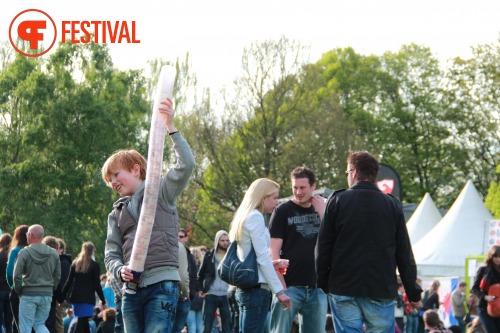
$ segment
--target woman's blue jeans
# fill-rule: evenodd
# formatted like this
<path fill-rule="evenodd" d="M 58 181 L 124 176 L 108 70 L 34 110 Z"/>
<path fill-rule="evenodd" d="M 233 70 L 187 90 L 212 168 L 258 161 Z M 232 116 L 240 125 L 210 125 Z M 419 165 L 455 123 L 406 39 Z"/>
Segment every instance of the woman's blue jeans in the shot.
<path fill-rule="evenodd" d="M 198 311 L 193 310 L 189 310 L 188 316 L 187 319 L 187 326 L 190 333 L 201 333 L 202 331 L 202 310 L 196 310 Z"/>
<path fill-rule="evenodd" d="M 269 314 L 270 310 L 271 293 L 267 290 L 259 287 L 258 288 L 248 289 L 237 289 L 235 296 L 237 302 L 239 306 L 239 332 L 244 333 L 262 333 L 269 332 L 269 327 L 266 327 L 266 319 Z"/>

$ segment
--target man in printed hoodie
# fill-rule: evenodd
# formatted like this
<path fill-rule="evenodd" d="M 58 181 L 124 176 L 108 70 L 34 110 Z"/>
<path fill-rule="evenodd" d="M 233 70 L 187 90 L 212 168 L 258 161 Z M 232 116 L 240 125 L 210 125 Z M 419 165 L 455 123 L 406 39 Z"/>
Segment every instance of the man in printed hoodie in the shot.
<path fill-rule="evenodd" d="M 21 333 L 30 333 L 33 327 L 36 332 L 49 332 L 45 326 L 45 322 L 49 314 L 53 293 L 57 289 L 61 274 L 61 269 L 59 256 L 56 250 L 42 243 L 44 235 L 44 228 L 40 225 L 33 225 L 29 227 L 27 234 L 28 246 L 24 248 L 20 251 L 15 264 L 14 271 L 14 288 L 20 297 L 19 314 L 19 328 Z"/>
<path fill-rule="evenodd" d="M 221 279 L 218 273 L 217 268 L 225 255 L 229 246 L 229 236 L 226 231 L 221 230 L 216 233 L 214 244 L 214 248 L 206 253 L 198 273 L 199 294 L 204 300 L 202 312 L 203 320 L 203 333 L 211 333 L 216 310 L 219 309 L 222 329 L 222 333 L 231 333 L 230 323 L 231 319 L 228 299 L 227 298 L 227 293 L 229 285 Z"/>

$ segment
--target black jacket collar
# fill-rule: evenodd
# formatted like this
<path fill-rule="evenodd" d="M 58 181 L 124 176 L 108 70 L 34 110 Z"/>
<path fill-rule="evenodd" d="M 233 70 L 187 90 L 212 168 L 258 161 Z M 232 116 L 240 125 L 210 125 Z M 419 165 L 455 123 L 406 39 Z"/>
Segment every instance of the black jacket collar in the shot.
<path fill-rule="evenodd" d="M 363 189 L 380 191 L 380 190 L 374 182 L 368 181 L 359 181 L 350 187 L 350 189 Z"/>

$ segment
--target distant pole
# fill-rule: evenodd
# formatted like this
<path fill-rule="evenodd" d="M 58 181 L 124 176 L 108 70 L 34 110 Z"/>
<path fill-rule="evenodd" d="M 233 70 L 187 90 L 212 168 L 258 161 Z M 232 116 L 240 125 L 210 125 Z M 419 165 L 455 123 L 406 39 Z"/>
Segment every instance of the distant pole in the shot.
<path fill-rule="evenodd" d="M 152 114 L 148 151 L 144 196 L 137 229 L 132 250 L 130 265 L 134 278 L 132 281 L 126 283 L 126 287 L 125 292 L 135 295 L 141 275 L 143 271 L 155 218 L 159 191 L 159 186 L 161 174 L 165 136 L 165 124 L 158 110 L 163 99 L 168 98 L 172 98 L 174 82 L 176 73 L 175 69 L 171 66 L 162 66 L 157 87 Z"/>

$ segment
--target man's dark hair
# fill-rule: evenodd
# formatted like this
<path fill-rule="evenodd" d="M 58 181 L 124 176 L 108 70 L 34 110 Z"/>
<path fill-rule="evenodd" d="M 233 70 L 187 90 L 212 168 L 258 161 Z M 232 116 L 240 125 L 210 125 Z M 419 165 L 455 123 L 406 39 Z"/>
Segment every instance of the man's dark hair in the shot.
<path fill-rule="evenodd" d="M 110 308 L 103 310 L 103 320 L 106 321 L 114 321 L 116 316 L 116 310 L 113 308 Z"/>
<path fill-rule="evenodd" d="M 438 327 L 441 323 L 440 319 L 437 313 L 432 310 L 426 310 L 424 313 L 423 317 L 424 323 L 425 323 L 431 327 Z"/>
<path fill-rule="evenodd" d="M 310 185 L 316 184 L 316 180 L 314 172 L 310 169 L 304 166 L 300 166 L 302 167 L 297 167 L 291 171 L 291 178 L 293 179 L 304 178 L 308 178 L 309 184 Z"/>
<path fill-rule="evenodd" d="M 370 181 L 375 182 L 379 169 L 379 163 L 375 156 L 370 153 L 366 151 L 356 151 L 350 153 L 347 159 L 347 163 L 350 164 L 351 168 L 355 168 L 358 174 L 357 179 L 360 181 Z"/>
<path fill-rule="evenodd" d="M 187 233 L 185 229 L 183 228 L 179 228 L 179 232 L 181 232 L 185 235 L 183 236 L 187 236 Z"/>
<path fill-rule="evenodd" d="M 59 243 L 55 237 L 51 236 L 47 236 L 43 238 L 42 243 L 43 243 L 53 248 L 57 251 L 59 248 Z"/>
<path fill-rule="evenodd" d="M 66 251 L 66 245 L 65 241 L 61 238 L 57 238 L 57 240 L 59 243 L 59 249 L 62 249 L 62 253 L 65 253 Z"/>

